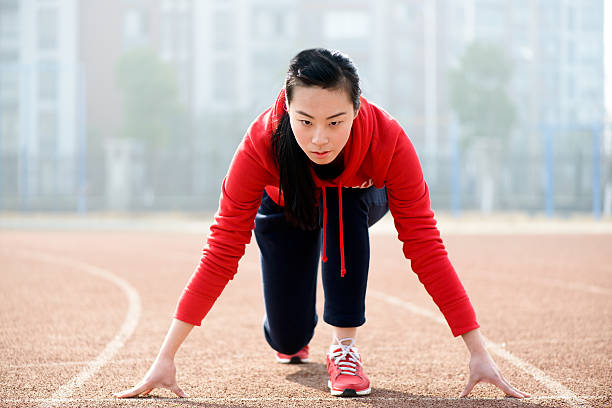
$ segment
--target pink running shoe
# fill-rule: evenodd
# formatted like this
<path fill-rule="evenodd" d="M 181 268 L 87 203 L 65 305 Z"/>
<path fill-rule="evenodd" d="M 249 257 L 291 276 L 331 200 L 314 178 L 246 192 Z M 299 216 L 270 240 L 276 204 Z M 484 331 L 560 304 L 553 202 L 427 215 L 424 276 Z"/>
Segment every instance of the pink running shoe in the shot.
<path fill-rule="evenodd" d="M 369 395 L 371 391 L 369 378 L 363 372 L 362 361 L 356 347 L 353 347 L 354 339 L 350 338 L 346 338 L 341 340 L 336 339 L 338 344 L 330 346 L 329 352 L 327 356 L 327 365 L 329 376 L 328 387 L 330 388 L 331 394 L 335 396 L 350 397 Z M 346 340 L 352 341 L 348 346 L 341 343 Z"/>
<path fill-rule="evenodd" d="M 289 364 L 305 363 L 309 362 L 309 346 L 307 345 L 297 353 L 290 355 L 285 354 L 278 352 L 276 353 L 275 357 L 278 363 Z"/>

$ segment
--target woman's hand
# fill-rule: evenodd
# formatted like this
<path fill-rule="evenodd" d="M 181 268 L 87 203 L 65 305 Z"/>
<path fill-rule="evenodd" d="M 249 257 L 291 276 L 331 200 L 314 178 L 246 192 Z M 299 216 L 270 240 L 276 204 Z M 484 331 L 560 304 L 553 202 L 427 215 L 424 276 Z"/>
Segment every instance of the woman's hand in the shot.
<path fill-rule="evenodd" d="M 173 359 L 158 357 L 145 376 L 136 386 L 118 393 L 112 394 L 118 398 L 123 398 L 132 397 L 140 395 L 147 396 L 154 388 L 165 388 L 169 389 L 181 398 L 186 398 L 189 396 L 176 384 L 176 369 Z"/>
<path fill-rule="evenodd" d="M 482 382 L 490 383 L 500 388 L 508 396 L 518 398 L 530 397 L 530 395 L 514 387 L 505 379 L 485 348 L 484 349 L 478 352 L 472 353 L 469 365 L 470 371 L 469 381 L 460 396 L 461 398 L 466 397 L 477 383 Z"/>
<path fill-rule="evenodd" d="M 461 335 L 467 346 L 471 354 L 469 366 L 470 370 L 469 380 L 460 397 L 466 397 L 472 390 L 477 383 L 482 382 L 490 383 L 496 386 L 505 392 L 506 396 L 521 398 L 530 397 L 530 395 L 513 387 L 503 376 L 488 352 L 485 346 L 485 341 L 478 328 Z"/>

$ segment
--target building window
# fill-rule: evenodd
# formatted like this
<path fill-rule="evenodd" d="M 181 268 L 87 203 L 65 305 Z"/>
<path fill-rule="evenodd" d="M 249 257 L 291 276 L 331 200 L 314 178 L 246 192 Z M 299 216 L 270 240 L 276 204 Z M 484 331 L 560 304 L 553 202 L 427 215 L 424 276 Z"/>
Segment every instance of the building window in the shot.
<path fill-rule="evenodd" d="M 9 66 L 4 69 L 0 69 L 0 107 L 6 103 L 10 103 L 18 100 L 19 82 L 19 72 L 16 66 Z M 0 65 L 2 62 L 0 60 Z"/>
<path fill-rule="evenodd" d="M 557 59 L 558 57 L 558 48 L 559 50 L 557 39 L 556 39 L 552 37 L 548 37 L 545 39 L 546 49 L 546 55 L 547 55 L 549 59 Z"/>
<path fill-rule="evenodd" d="M 233 20 L 233 16 L 231 12 L 226 10 L 220 10 L 215 13 L 214 28 L 214 45 L 216 50 L 225 50 L 231 47 L 234 42 L 234 33 L 235 29 Z"/>
<path fill-rule="evenodd" d="M 581 9 L 581 27 L 583 31 L 588 32 L 601 32 L 603 25 L 603 14 L 599 7 L 591 5 Z"/>
<path fill-rule="evenodd" d="M 323 19 L 323 30 L 324 34 L 327 39 L 348 39 L 363 38 L 368 36 L 368 29 L 371 25 L 368 14 L 364 11 L 331 11 L 324 14 Z"/>
<path fill-rule="evenodd" d="M 235 71 L 234 63 L 230 60 L 223 59 L 216 62 L 214 66 L 215 67 L 214 84 L 214 95 L 217 100 L 223 103 L 231 103 L 234 97 Z"/>
<path fill-rule="evenodd" d="M 560 11 L 559 13 L 560 6 L 555 2 L 540 3 L 540 10 L 542 17 L 542 22 L 546 29 L 550 31 L 554 31 L 558 27 L 559 23 L 559 19 Z"/>
<path fill-rule="evenodd" d="M 189 59 L 191 55 L 191 14 L 184 12 L 175 12 L 170 10 L 162 14 L 160 25 L 160 31 L 161 53 L 165 60 L 185 61 Z"/>
<path fill-rule="evenodd" d="M 255 39 L 265 40 L 272 39 L 286 35 L 289 37 L 294 24 L 292 22 L 293 16 L 289 13 L 284 15 L 275 10 L 267 9 L 257 11 L 254 17 L 254 22 L 252 26 Z"/>
<path fill-rule="evenodd" d="M 257 39 L 268 39 L 273 38 L 276 30 L 275 24 L 279 23 L 274 19 L 274 15 L 270 12 L 266 11 L 258 11 L 255 15 L 253 27 L 256 40 Z"/>
<path fill-rule="evenodd" d="M 38 88 L 39 98 L 44 101 L 53 101 L 57 98 L 58 80 L 57 65 L 55 61 L 44 61 L 39 64 L 38 73 Z"/>
<path fill-rule="evenodd" d="M 573 99 L 575 95 L 575 82 L 574 77 L 570 74 L 567 79 L 567 92 L 568 98 Z"/>
<path fill-rule="evenodd" d="M 15 50 L 19 48 L 19 12 L 16 1 L 10 2 L 7 6 L 5 1 L 1 3 L 0 10 L 0 49 L 3 53 L 7 50 Z"/>
<path fill-rule="evenodd" d="M 51 110 L 45 109 L 39 112 L 38 132 L 39 138 L 39 151 L 42 156 L 55 154 L 57 145 L 57 128 L 58 124 L 56 111 L 52 109 Z"/>
<path fill-rule="evenodd" d="M 569 32 L 574 31 L 575 25 L 575 16 L 576 12 L 574 8 L 572 7 L 568 7 L 567 12 L 567 28 Z"/>
<path fill-rule="evenodd" d="M 593 36 L 584 34 L 581 44 L 583 45 L 580 48 L 580 56 L 582 60 L 586 62 L 597 63 L 602 60 L 603 54 L 601 40 L 599 36 Z"/>
<path fill-rule="evenodd" d="M 40 50 L 52 50 L 58 48 L 58 12 L 56 8 L 45 7 L 38 10 L 38 45 Z"/>
<path fill-rule="evenodd" d="M 134 9 L 128 9 L 123 16 L 123 33 L 124 49 L 127 49 L 140 46 L 146 43 L 148 27 L 147 26 L 146 16 L 144 12 Z"/>
<path fill-rule="evenodd" d="M 16 153 L 19 148 L 19 112 L 17 108 L 17 103 L 7 106 L 2 105 L 0 115 L 0 133 L 1 137 L 0 144 L 0 153 L 4 152 L 7 153 Z"/>

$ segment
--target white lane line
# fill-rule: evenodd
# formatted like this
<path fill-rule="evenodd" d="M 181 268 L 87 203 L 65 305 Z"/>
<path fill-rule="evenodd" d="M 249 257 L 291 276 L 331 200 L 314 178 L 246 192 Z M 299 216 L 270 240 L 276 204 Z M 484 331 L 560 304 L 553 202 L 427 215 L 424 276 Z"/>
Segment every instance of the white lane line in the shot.
<path fill-rule="evenodd" d="M 572 407 L 584 407 L 588 406 L 585 400 L 581 398 L 560 383 L 554 380 L 538 368 L 515 356 L 500 345 L 489 340 L 483 336 L 485 341 L 486 347 L 492 352 L 533 377 L 537 381 L 553 392 L 557 394 L 559 399 L 566 400 Z M 430 319 L 442 324 L 446 324 L 446 322 L 439 314 L 423 308 L 406 301 L 379 291 L 369 289 L 368 294 L 378 299 L 394 305 L 399 306 L 416 314 Z"/>
<path fill-rule="evenodd" d="M 139 321 L 141 312 L 141 304 L 140 297 L 136 289 L 125 280 L 102 268 L 68 258 L 36 252 L 29 252 L 15 251 L 10 254 L 27 258 L 78 269 L 91 275 L 107 280 L 121 289 L 127 297 L 129 301 L 128 311 L 125 319 L 119 331 L 113 339 L 108 343 L 103 351 L 74 377 L 61 387 L 49 398 L 45 400 L 43 406 L 52 406 L 58 403 L 67 403 L 74 390 L 80 387 L 109 361 L 124 345 L 127 339 L 132 335 Z"/>

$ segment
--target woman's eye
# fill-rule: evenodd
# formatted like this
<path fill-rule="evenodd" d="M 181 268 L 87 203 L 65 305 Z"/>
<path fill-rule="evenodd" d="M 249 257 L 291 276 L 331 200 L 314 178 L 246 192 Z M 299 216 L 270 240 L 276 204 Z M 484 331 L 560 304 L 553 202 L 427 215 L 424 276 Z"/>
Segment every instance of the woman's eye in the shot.
<path fill-rule="evenodd" d="M 306 120 L 301 120 L 301 121 L 304 125 L 308 126 L 312 123 L 310 121 Z"/>
<path fill-rule="evenodd" d="M 331 127 L 332 126 L 336 126 L 340 124 L 342 122 L 340 121 L 332 121 L 334 122 L 330 122 Z"/>

